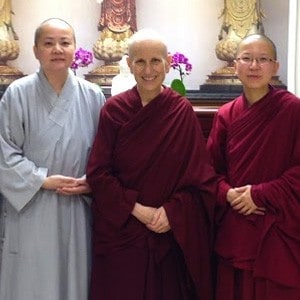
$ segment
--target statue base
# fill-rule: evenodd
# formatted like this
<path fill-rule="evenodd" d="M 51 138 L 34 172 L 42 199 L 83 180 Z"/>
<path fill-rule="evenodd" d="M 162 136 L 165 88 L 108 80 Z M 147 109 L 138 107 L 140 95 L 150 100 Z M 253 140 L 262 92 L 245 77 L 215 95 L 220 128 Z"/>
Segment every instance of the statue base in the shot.
<path fill-rule="evenodd" d="M 22 72 L 15 68 L 7 65 L 5 64 L 1 65 L 0 66 L 0 85 L 7 85 L 7 86 L 15 80 L 20 78 L 25 76 L 24 75 Z"/>
<path fill-rule="evenodd" d="M 120 70 L 119 65 L 106 65 L 98 67 L 97 68 L 84 75 L 85 79 L 89 81 L 97 84 L 101 86 L 111 86 L 113 77 L 114 77 L 119 74 Z"/>
<path fill-rule="evenodd" d="M 234 98 L 241 94 L 243 90 L 243 86 L 241 82 L 235 74 L 235 70 L 233 66 L 225 66 L 214 72 L 210 75 L 208 75 L 208 78 L 205 83 L 206 84 L 200 85 L 200 93 L 204 95 L 208 100 L 211 95 L 211 99 L 215 99 L 216 97 L 221 98 Z M 285 89 L 288 88 L 279 80 L 279 76 L 273 76 L 273 77 L 270 83 L 271 85 Z"/>

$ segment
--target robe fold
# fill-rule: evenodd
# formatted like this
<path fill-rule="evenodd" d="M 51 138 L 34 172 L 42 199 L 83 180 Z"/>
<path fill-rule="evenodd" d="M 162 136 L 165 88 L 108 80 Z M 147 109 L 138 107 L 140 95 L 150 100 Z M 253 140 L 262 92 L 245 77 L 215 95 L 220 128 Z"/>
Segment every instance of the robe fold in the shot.
<path fill-rule="evenodd" d="M 169 88 L 164 88 L 163 92 L 143 108 L 136 86 L 130 90 L 110 98 L 102 110 L 98 132 L 88 163 L 87 179 L 93 191 L 94 199 L 92 206 L 94 216 L 93 237 L 94 257 L 105 258 L 113 257 L 116 262 L 120 257 L 134 265 L 147 265 L 140 268 L 141 283 L 131 283 L 125 290 L 121 288 L 121 282 L 107 282 L 107 286 L 99 287 L 106 274 L 100 275 L 94 270 L 95 283 L 92 289 L 92 299 L 100 299 L 107 289 L 119 290 L 128 299 L 171 299 L 159 293 L 154 295 L 163 283 L 158 282 L 161 275 L 158 265 L 163 264 L 171 252 L 184 259 L 187 270 L 185 277 L 190 277 L 198 295 L 191 299 L 212 299 L 210 255 L 212 238 L 212 217 L 214 205 L 215 179 L 213 170 L 209 163 L 201 128 L 190 103 Z M 172 230 L 163 234 L 156 234 L 130 214 L 136 201 L 147 206 L 157 207 L 164 206 Z M 129 277 L 130 270 L 121 268 L 116 271 L 111 265 L 107 264 L 108 272 L 119 272 L 121 277 Z M 133 248 L 137 254 L 140 248 L 145 257 L 142 261 L 139 255 L 128 255 Z M 139 290 L 140 298 L 128 297 L 133 289 Z M 106 295 L 105 300 L 114 299 Z M 165 289 L 176 288 L 171 285 Z M 172 265 L 176 265 L 174 258 Z M 97 268 L 101 269 L 101 262 Z"/>
<path fill-rule="evenodd" d="M 85 175 L 87 159 L 96 133 L 99 116 L 99 111 L 105 100 L 101 90 L 95 85 L 82 80 L 69 71 L 69 75 L 59 97 L 49 84 L 42 70 L 13 82 L 7 89 L 0 102 L 0 183 L 1 201 L 0 230 L 2 241 L 1 245 L 0 300 L 84 300 L 88 298 L 90 263 L 90 227 L 91 223 L 90 212 L 90 198 L 82 195 L 62 196 L 51 190 L 45 190 L 41 188 L 46 176 L 57 174 L 79 178 Z"/>
<path fill-rule="evenodd" d="M 252 271 L 254 277 L 266 280 L 284 287 L 293 288 L 299 292 L 300 288 L 300 148 L 300 102 L 298 98 L 287 91 L 270 87 L 269 93 L 253 105 L 248 106 L 244 95 L 240 96 L 233 101 L 221 107 L 215 117 L 213 127 L 208 142 L 208 146 L 216 171 L 220 176 L 217 205 L 217 221 L 218 225 L 215 249 L 221 261 L 238 269 Z M 251 196 L 258 207 L 266 207 L 265 216 L 253 215 L 245 216 L 234 211 L 226 201 L 226 193 L 230 187 L 251 185 Z"/>

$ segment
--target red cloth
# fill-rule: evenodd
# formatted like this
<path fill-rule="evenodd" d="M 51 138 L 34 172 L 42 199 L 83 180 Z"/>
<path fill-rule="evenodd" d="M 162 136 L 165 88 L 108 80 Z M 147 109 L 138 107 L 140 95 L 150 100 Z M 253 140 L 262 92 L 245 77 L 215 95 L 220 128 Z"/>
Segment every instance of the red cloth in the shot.
<path fill-rule="evenodd" d="M 180 246 L 180 255 L 184 257 L 189 272 L 185 277 L 191 277 L 198 293 L 197 299 L 211 299 L 211 269 L 210 262 L 212 223 L 214 205 L 215 179 L 213 170 L 209 163 L 201 128 L 191 105 L 187 100 L 168 88 L 143 108 L 136 87 L 109 99 L 101 111 L 99 128 L 89 160 L 87 172 L 87 180 L 91 187 L 95 198 L 93 202 L 94 224 L 94 254 L 106 256 L 111 255 L 122 256 L 131 247 L 138 249 L 146 249 L 149 257 L 154 256 L 156 262 L 162 262 L 168 253 L 176 250 L 175 243 Z M 171 232 L 156 235 L 130 214 L 136 201 L 144 205 L 156 207 L 164 206 L 171 226 Z M 148 265 L 144 272 L 148 277 L 152 266 Z M 110 287 L 118 288 L 118 282 L 111 282 Z M 128 255 L 127 259 L 134 262 L 135 258 Z M 123 270 L 125 275 L 130 270 Z M 137 288 L 133 283 L 132 288 Z M 154 273 L 154 277 L 159 275 Z"/>
<path fill-rule="evenodd" d="M 274 88 L 270 86 L 270 91 L 265 97 L 251 106 L 247 106 L 247 101 L 243 95 L 220 108 L 215 118 L 212 130 L 207 145 L 217 172 L 220 176 L 217 205 L 217 219 L 218 227 L 216 241 L 216 252 L 226 262 L 237 268 L 253 271 L 254 277 L 260 277 L 288 287 L 296 287 L 299 291 L 300 283 L 300 161 L 300 103 L 299 99 L 287 91 Z M 252 185 L 251 194 L 256 205 L 266 207 L 267 211 L 264 216 L 253 215 L 247 216 L 236 213 L 226 202 L 226 193 L 230 187 L 242 186 L 247 184 Z"/>
<path fill-rule="evenodd" d="M 216 297 L 215 300 L 287 300 L 300 300 L 300 289 L 291 288 L 291 287 L 282 286 L 269 280 L 266 280 L 262 278 L 253 278 L 253 271 L 242 270 L 234 268 L 229 265 L 224 264 L 220 263 L 218 267 L 218 272 Z"/>

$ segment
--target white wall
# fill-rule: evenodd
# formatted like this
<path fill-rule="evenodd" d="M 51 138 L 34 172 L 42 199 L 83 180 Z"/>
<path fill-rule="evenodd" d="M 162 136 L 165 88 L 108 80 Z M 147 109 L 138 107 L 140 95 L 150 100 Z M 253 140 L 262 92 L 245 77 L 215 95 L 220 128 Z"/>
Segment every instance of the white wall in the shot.
<path fill-rule="evenodd" d="M 170 52 L 173 53 L 177 51 L 182 53 L 189 58 L 193 66 L 192 73 L 184 79 L 187 87 L 191 89 L 198 89 L 200 84 L 204 83 L 208 75 L 226 63 L 218 60 L 215 54 L 215 47 L 218 41 L 218 36 L 222 20 L 218 18 L 223 7 L 223 1 L 219 0 L 163 0 L 153 0 L 149 1 L 143 0 L 137 0 L 137 23 L 139 28 L 150 26 L 159 31 L 166 37 Z M 167 79 L 171 80 L 174 76 L 178 76 L 177 71 L 171 70 Z"/>
<path fill-rule="evenodd" d="M 289 48 L 288 70 L 287 83 L 290 91 L 294 93 L 300 97 L 300 77 L 299 73 L 300 69 L 300 15 L 300 3 L 298 3 L 298 0 L 290 0 L 289 29 Z"/>
<path fill-rule="evenodd" d="M 219 17 L 223 7 L 223 0 L 136 0 L 137 22 L 138 29 L 145 27 L 151 27 L 163 34 L 166 38 L 171 52 L 179 51 L 185 54 L 190 60 L 193 65 L 193 72 L 184 80 L 188 89 L 198 89 L 201 84 L 205 83 L 207 76 L 226 63 L 217 59 L 215 55 L 215 47 L 218 41 L 218 35 L 223 21 Z M 38 65 L 32 53 L 33 36 L 36 26 L 45 19 L 51 17 L 61 17 L 73 25 L 77 38 L 77 46 L 91 50 L 99 35 L 97 28 L 100 12 L 100 5 L 94 0 L 53 0 L 49 1 L 43 0 L 12 0 L 14 14 L 13 19 L 13 24 L 20 39 L 20 56 L 15 60 L 8 63 L 20 69 L 23 73 L 28 74 L 35 71 Z M 288 12 L 289 2 L 285 0 L 262 0 L 263 11 L 267 17 L 264 21 L 265 31 L 274 41 L 278 49 L 278 55 L 281 65 L 279 72 L 280 78 L 286 85 L 287 81 L 287 56 L 288 34 Z M 94 64 L 79 70 L 77 74 L 81 76 L 102 63 L 96 60 Z M 172 69 L 167 79 L 167 84 L 177 73 Z"/>
<path fill-rule="evenodd" d="M 280 64 L 280 67 L 278 73 L 282 82 L 287 85 L 287 76 L 288 54 L 288 49 L 289 15 L 289 0 L 261 0 L 262 6 L 263 11 L 265 15 L 264 24 L 265 30 L 265 34 L 271 38 L 275 44 L 277 48 L 278 56 L 277 58 Z"/>
<path fill-rule="evenodd" d="M 13 17 L 13 24 L 19 37 L 20 51 L 19 57 L 14 61 L 9 62 L 9 64 L 13 65 L 22 71 L 25 75 L 34 72 L 39 66 L 38 61 L 34 58 L 32 49 L 35 29 L 44 20 L 51 17 L 58 17 L 64 19 L 72 25 L 76 33 L 77 42 L 77 46 L 91 50 L 98 37 L 99 33 L 97 29 L 97 25 L 100 14 L 100 5 L 94 0 L 53 0 L 49 1 L 43 0 L 12 0 L 13 10 L 15 14 Z M 86 73 L 88 70 L 93 69 L 98 62 L 95 59 L 95 65 L 80 70 L 78 74 Z"/>

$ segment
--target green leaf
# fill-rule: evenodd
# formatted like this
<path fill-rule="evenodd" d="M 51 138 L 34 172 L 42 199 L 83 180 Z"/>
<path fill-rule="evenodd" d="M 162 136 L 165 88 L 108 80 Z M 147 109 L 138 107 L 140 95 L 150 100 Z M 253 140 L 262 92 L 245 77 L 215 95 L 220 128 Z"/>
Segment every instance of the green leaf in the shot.
<path fill-rule="evenodd" d="M 179 79 L 174 79 L 171 83 L 171 88 L 180 94 L 180 95 L 185 96 L 186 94 L 186 90 L 185 86 L 181 80 Z"/>

